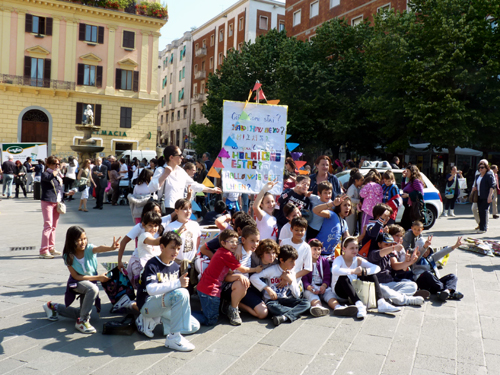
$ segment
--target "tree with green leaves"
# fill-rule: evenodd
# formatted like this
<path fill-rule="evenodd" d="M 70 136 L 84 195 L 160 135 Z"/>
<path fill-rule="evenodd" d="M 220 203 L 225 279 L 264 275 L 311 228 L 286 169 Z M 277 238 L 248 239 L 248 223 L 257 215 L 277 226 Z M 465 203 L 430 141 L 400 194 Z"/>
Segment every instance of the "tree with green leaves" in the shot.
<path fill-rule="evenodd" d="M 498 2 L 479 0 L 414 0 L 409 5 L 410 10 L 401 14 L 384 14 L 375 19 L 375 35 L 367 46 L 367 71 L 366 82 L 371 88 L 365 97 L 365 104 L 372 114 L 372 119 L 383 124 L 382 131 L 392 142 L 392 146 L 404 151 L 410 138 L 418 137 L 439 148 L 448 147 L 450 163 L 455 160 L 455 147 L 493 147 L 498 145 L 498 123 L 500 112 L 500 61 L 498 57 L 500 46 L 500 36 L 496 21 L 499 10 Z"/>

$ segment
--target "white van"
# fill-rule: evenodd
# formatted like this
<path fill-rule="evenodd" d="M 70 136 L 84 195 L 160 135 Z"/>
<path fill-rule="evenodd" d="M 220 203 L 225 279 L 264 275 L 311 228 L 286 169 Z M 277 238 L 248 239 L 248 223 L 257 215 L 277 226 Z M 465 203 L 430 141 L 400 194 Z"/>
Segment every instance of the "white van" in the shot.
<path fill-rule="evenodd" d="M 158 158 L 157 157 L 156 151 L 152 150 L 127 150 L 117 156 L 117 159 L 124 158 L 129 161 L 134 160 L 132 159 L 136 158 L 140 161 L 144 158 L 146 158 L 148 162 L 152 159 Z"/>

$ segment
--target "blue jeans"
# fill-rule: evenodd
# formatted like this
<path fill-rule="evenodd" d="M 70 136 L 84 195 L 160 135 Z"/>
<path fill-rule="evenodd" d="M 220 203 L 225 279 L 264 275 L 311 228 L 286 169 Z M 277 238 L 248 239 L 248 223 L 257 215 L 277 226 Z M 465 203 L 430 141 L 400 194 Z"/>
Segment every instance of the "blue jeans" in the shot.
<path fill-rule="evenodd" d="M 286 298 L 279 298 L 276 300 L 271 300 L 267 302 L 267 306 L 270 313 L 274 316 L 279 316 L 284 315 L 292 322 L 299 318 L 300 314 L 304 313 L 310 309 L 310 302 L 305 299 L 303 299 L 292 297 Z"/>
<path fill-rule="evenodd" d="M 220 297 L 210 296 L 199 291 L 197 291 L 200 301 L 202 311 L 194 311 L 193 316 L 203 325 L 212 326 L 217 324 L 219 313 Z"/>
<path fill-rule="evenodd" d="M 248 213 L 249 205 L 249 195 L 245 193 L 242 193 L 241 197 L 242 203 L 242 208 L 241 208 L 243 212 Z"/>
<path fill-rule="evenodd" d="M 12 188 L 14 177 L 14 175 L 12 174 L 4 174 L 3 177 L 3 194 L 5 195 L 7 189 L 7 197 L 13 196 L 12 195 Z"/>
<path fill-rule="evenodd" d="M 141 309 L 141 313 L 144 317 L 151 318 L 161 317 L 162 322 L 164 326 L 164 332 L 167 325 L 169 333 L 173 333 L 180 332 L 185 334 L 188 333 L 194 333 L 199 329 L 199 325 L 197 321 L 193 321 L 191 317 L 190 299 L 189 292 L 184 288 L 179 288 L 161 295 L 150 296 Z"/>

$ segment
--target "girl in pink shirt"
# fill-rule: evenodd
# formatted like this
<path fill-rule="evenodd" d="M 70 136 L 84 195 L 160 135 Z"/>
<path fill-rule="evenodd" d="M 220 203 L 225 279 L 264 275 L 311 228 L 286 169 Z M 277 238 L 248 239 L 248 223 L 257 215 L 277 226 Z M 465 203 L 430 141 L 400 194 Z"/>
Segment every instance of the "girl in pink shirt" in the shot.
<path fill-rule="evenodd" d="M 377 203 L 382 203 L 383 197 L 383 190 L 380 184 L 381 176 L 376 170 L 372 169 L 368 173 L 365 177 L 363 186 L 360 191 L 360 196 L 363 200 L 361 210 L 363 214 L 361 231 L 365 226 L 369 220 L 373 218 L 373 208 Z"/>

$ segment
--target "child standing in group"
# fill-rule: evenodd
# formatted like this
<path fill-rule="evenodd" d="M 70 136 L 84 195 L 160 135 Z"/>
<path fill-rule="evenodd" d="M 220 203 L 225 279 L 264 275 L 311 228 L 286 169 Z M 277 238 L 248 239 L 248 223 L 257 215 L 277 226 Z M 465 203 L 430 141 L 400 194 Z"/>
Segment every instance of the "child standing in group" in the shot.
<path fill-rule="evenodd" d="M 283 211 L 289 221 L 288 223 L 284 225 L 279 233 L 279 240 L 280 244 L 285 239 L 292 238 L 293 234 L 291 228 L 291 223 L 294 218 L 301 217 L 301 211 L 296 207 L 294 203 L 288 202 L 283 209 Z M 303 240 L 305 241 L 306 237 L 305 231 Z"/>
<path fill-rule="evenodd" d="M 322 204 L 314 208 L 314 213 L 323 217 L 324 219 L 321 229 L 316 238 L 324 243 L 324 247 L 321 254 L 327 257 L 331 261 L 340 254 L 342 239 L 348 237 L 349 235 L 348 227 L 345 218 L 349 216 L 352 212 L 352 207 L 350 198 L 346 195 L 337 196 L 333 202 Z"/>
<path fill-rule="evenodd" d="M 165 347 L 175 350 L 184 351 L 192 351 L 196 347 L 183 337 L 181 333 L 188 334 L 196 332 L 200 327 L 199 323 L 191 317 L 190 298 L 187 288 L 189 282 L 189 278 L 186 273 L 180 276 L 180 267 L 175 261 L 182 243 L 181 238 L 173 232 L 166 232 L 160 239 L 161 254 L 151 259 L 147 262 L 141 275 L 140 286 L 137 297 L 137 304 L 142 314 L 136 319 L 138 330 L 150 337 L 154 336 L 153 330 L 155 325 L 146 324 L 157 319 L 166 320 L 168 328 L 167 337 L 165 341 Z"/>
<path fill-rule="evenodd" d="M 352 235 L 356 235 L 362 231 L 358 227 L 358 217 L 360 212 L 358 212 L 358 206 L 360 203 L 360 190 L 363 183 L 364 179 L 363 175 L 358 171 L 354 172 L 354 174 L 351 170 L 351 176 L 349 181 L 347 190 L 347 194 L 350 198 L 353 209 L 353 213 L 346 218 L 347 223 L 349 231 Z"/>
<path fill-rule="evenodd" d="M 279 198 L 276 206 L 275 215 L 277 219 L 277 224 L 280 231 L 283 226 L 289 221 L 286 216 L 283 209 L 288 202 L 292 202 L 300 211 L 304 209 L 308 209 L 310 205 L 310 201 L 308 197 L 310 194 L 308 191 L 310 184 L 310 179 L 308 176 L 300 175 L 296 179 L 296 185 L 293 189 L 285 190 Z"/>
<path fill-rule="evenodd" d="M 317 185 L 318 195 L 312 194 L 310 197 L 312 213 L 312 219 L 309 223 L 308 230 L 307 228 L 306 238 L 310 240 L 311 239 L 316 238 L 323 225 L 324 217 L 319 215 L 314 212 L 314 208 L 321 204 L 330 203 L 332 195 L 333 189 L 332 184 L 328 181 L 322 181 Z"/>
<path fill-rule="evenodd" d="M 322 306 L 321 300 L 325 301 L 332 310 L 334 310 L 334 315 L 339 316 L 354 316 L 357 312 L 357 308 L 352 306 L 343 306 L 339 304 L 331 288 L 331 265 L 327 258 L 320 255 L 323 247 L 323 243 L 317 239 L 311 239 L 309 243 L 312 255 L 313 271 L 302 277 L 304 292 L 304 296 L 311 304 L 310 315 L 317 316 L 325 315 L 330 311 Z M 322 314 L 323 309 L 327 312 Z"/>
<path fill-rule="evenodd" d="M 243 322 L 235 312 L 241 307 L 254 316 L 258 316 L 258 312 L 253 309 L 262 301 L 253 298 L 248 292 L 250 286 L 249 277 L 249 273 L 260 272 L 264 268 L 261 266 L 251 267 L 251 256 L 259 244 L 260 236 L 258 229 L 253 226 L 248 226 L 243 229 L 241 237 L 241 245 L 238 246 L 242 255 L 240 263 L 243 267 L 248 268 L 249 272 L 244 273 L 237 270 L 233 273 L 226 276 L 222 285 L 221 300 L 221 309 L 228 317 L 232 325 L 239 325 Z"/>
<path fill-rule="evenodd" d="M 413 266 L 414 279 L 420 289 L 427 290 L 431 293 L 436 293 L 439 299 L 444 302 L 448 299 L 452 299 L 459 300 L 463 298 L 463 294 L 456 290 L 458 278 L 452 273 L 441 278 L 435 262 L 442 258 L 446 255 L 450 253 L 461 245 L 461 237 L 458 237 L 457 242 L 452 246 L 446 247 L 435 253 L 430 246 L 431 244 L 429 240 L 424 243 L 424 239 L 420 238 L 416 244 L 417 248 L 421 249 L 421 255 Z"/>
<path fill-rule="evenodd" d="M 269 191 L 278 183 L 276 182 L 269 182 L 263 186 L 263 187 L 255 199 L 253 204 L 253 208 L 256 218 L 257 227 L 260 233 L 262 239 L 272 239 L 276 241 L 278 232 L 277 221 L 273 214 L 274 208 L 276 204 L 274 197 Z"/>
<path fill-rule="evenodd" d="M 307 220 L 302 217 L 297 217 L 292 220 L 291 226 L 292 228 L 292 238 L 281 241 L 281 246 L 289 245 L 296 249 L 297 253 L 297 257 L 295 260 L 294 272 L 298 281 L 300 282 L 301 278 L 311 272 L 313 268 L 311 250 L 310 246 L 305 242 L 304 237 L 307 227 Z"/>
<path fill-rule="evenodd" d="M 375 170 L 370 170 L 364 179 L 363 186 L 360 191 L 360 197 L 363 198 L 363 203 L 361 209 L 364 212 L 361 225 L 361 232 L 362 232 L 370 219 L 372 219 L 373 211 L 374 206 L 379 203 L 382 203 L 383 195 L 383 191 L 380 185 L 380 174 Z"/>
<path fill-rule="evenodd" d="M 264 291 L 264 299 L 268 308 L 269 312 L 273 315 L 272 319 L 275 327 L 286 321 L 292 322 L 296 320 L 304 313 L 310 309 L 310 303 L 306 300 L 300 298 L 300 290 L 294 270 L 295 265 L 295 261 L 298 257 L 298 252 L 291 246 L 285 245 L 280 247 L 279 258 L 279 265 L 273 265 L 258 273 L 253 274 L 250 278 L 251 283 L 260 291 Z M 282 280 L 285 282 L 283 287 L 278 287 Z"/>
<path fill-rule="evenodd" d="M 202 310 L 193 312 L 193 314 L 201 324 L 211 326 L 216 324 L 218 320 L 222 283 L 229 270 L 238 270 L 244 273 L 250 272 L 250 268 L 241 266 L 240 262 L 235 258 L 234 254 L 238 247 L 238 235 L 235 231 L 226 229 L 218 236 L 221 247 L 214 253 L 208 266 L 204 272 L 197 286 L 197 290 Z M 229 312 L 235 322 L 240 321 L 241 325 L 241 319 L 237 308 L 229 307 Z"/>
<path fill-rule="evenodd" d="M 391 313 L 400 311 L 400 309 L 386 302 L 383 296 L 377 276 L 375 274 L 380 271 L 380 267 L 373 264 L 358 256 L 358 243 L 356 237 L 349 237 L 343 241 L 341 256 L 335 258 L 332 267 L 332 278 L 331 287 L 340 298 L 349 299 L 354 303 L 357 310 L 357 319 L 364 319 L 367 313 L 366 307 L 359 298 L 352 284 L 352 280 L 357 279 L 374 283 L 378 312 L 383 313 Z"/>
<path fill-rule="evenodd" d="M 58 320 L 58 315 L 70 318 L 76 319 L 75 328 L 81 332 L 86 334 L 95 333 L 96 329 L 89 323 L 92 307 L 95 303 L 99 312 L 100 310 L 99 288 L 96 281 L 105 282 L 109 280 L 106 274 L 98 275 L 97 270 L 97 259 L 96 254 L 115 250 L 119 248 L 119 242 L 121 237 L 117 239 L 113 238 L 112 246 L 95 246 L 89 243 L 84 229 L 78 226 L 72 226 L 67 231 L 63 254 L 63 259 L 70 273 L 65 296 L 65 304 L 48 302 L 42 306 L 49 320 L 54 321 Z M 81 308 L 77 308 L 69 307 L 76 297 L 76 293 L 83 295 L 82 299 Z"/>
<path fill-rule="evenodd" d="M 392 213 L 389 220 L 387 224 L 394 224 L 396 219 L 399 207 L 402 205 L 402 199 L 399 193 L 399 189 L 395 182 L 394 174 L 390 171 L 385 171 L 383 175 L 383 183 L 382 187 L 383 191 L 383 197 L 382 202 L 388 205 L 392 209 Z"/>
<path fill-rule="evenodd" d="M 155 238 L 161 226 L 161 230 L 160 234 L 163 232 L 162 221 L 161 217 L 157 213 L 150 211 L 142 216 L 142 227 L 144 228 L 144 232 L 138 236 L 138 245 L 130 259 L 127 268 L 128 276 L 135 290 L 138 289 L 138 283 L 140 275 L 146 263 L 152 258 L 161 254 L 159 243 L 159 238 Z"/>
<path fill-rule="evenodd" d="M 195 220 L 191 220 L 192 210 L 191 201 L 186 199 L 178 199 L 175 204 L 175 212 L 177 216 L 177 220 L 169 224 L 166 229 L 168 231 L 173 231 L 177 233 L 181 236 L 182 242 L 181 250 L 177 256 L 176 261 L 180 265 L 182 262 L 189 263 L 193 261 L 197 252 L 200 242 L 201 231 L 199 225 Z M 188 268 L 186 264 L 181 267 L 181 272 L 183 272 Z"/>

